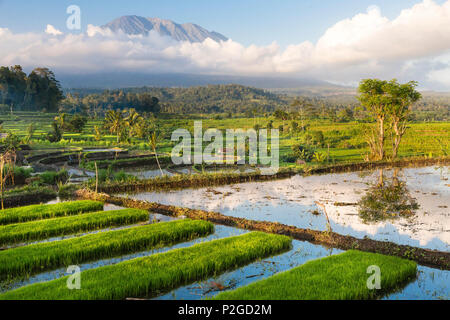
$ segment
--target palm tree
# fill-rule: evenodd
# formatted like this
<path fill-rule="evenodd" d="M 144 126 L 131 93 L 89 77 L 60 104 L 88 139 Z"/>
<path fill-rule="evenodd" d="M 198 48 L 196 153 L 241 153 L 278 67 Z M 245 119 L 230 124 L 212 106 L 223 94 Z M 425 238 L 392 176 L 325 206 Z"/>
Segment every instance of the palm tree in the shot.
<path fill-rule="evenodd" d="M 125 123 L 129 130 L 129 137 L 135 136 L 139 128 L 138 128 L 141 123 L 142 123 L 143 119 L 141 115 L 134 109 L 133 108 L 128 110 L 128 115 L 124 120 Z"/>
<path fill-rule="evenodd" d="M 67 115 L 66 113 L 62 113 L 62 114 L 56 117 L 55 118 L 54 120 L 56 121 L 61 129 L 62 131 L 63 129 L 63 132 L 66 127 L 66 123 Z"/>
<path fill-rule="evenodd" d="M 123 112 L 119 111 L 110 110 L 106 113 L 105 118 L 105 126 L 112 134 L 116 134 L 117 138 L 117 143 L 121 142 L 120 141 L 120 135 L 122 130 L 124 126 L 124 121 Z"/>

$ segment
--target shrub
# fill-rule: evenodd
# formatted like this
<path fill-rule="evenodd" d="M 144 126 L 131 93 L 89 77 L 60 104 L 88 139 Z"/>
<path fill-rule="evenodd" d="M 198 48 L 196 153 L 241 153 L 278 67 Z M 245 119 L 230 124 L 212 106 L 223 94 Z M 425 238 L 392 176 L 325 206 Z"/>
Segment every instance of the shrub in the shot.
<path fill-rule="evenodd" d="M 60 183 L 66 183 L 69 178 L 69 175 L 67 171 L 63 169 L 64 170 L 58 171 L 60 172 L 48 171 L 43 173 L 39 176 L 41 184 L 52 185 L 57 185 Z"/>

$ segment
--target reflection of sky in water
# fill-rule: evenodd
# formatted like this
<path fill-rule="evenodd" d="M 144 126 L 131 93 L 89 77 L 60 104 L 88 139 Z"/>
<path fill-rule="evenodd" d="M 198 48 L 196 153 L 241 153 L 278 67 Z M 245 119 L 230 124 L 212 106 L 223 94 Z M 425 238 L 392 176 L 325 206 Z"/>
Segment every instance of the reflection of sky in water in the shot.
<path fill-rule="evenodd" d="M 178 191 L 140 193 L 129 197 L 160 203 L 220 212 L 227 215 L 255 220 L 273 221 L 304 228 L 319 230 L 326 230 L 326 220 L 324 215 L 315 216 L 311 213 L 318 208 L 314 201 L 324 204 L 331 221 L 332 231 L 361 238 L 365 236 L 378 240 L 448 251 L 450 242 L 450 215 L 448 207 L 450 203 L 450 191 L 448 177 L 448 168 L 427 167 L 402 169 L 399 173 L 399 179 L 406 182 L 407 188 L 420 206 L 413 219 L 404 219 L 368 224 L 363 223 L 358 214 L 358 206 L 336 206 L 335 202 L 356 203 L 378 178 L 378 172 L 332 174 L 306 177 L 296 176 L 289 179 L 265 182 L 236 184 L 237 185 L 197 189 L 187 189 Z M 386 180 L 393 173 L 389 170 L 385 170 Z"/>

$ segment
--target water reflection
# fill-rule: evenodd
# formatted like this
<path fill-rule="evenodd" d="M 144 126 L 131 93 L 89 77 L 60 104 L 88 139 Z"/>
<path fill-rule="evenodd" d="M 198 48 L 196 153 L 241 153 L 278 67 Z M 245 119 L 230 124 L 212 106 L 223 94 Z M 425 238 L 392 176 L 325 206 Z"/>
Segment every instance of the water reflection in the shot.
<path fill-rule="evenodd" d="M 396 219 L 400 217 L 407 218 L 412 218 L 419 206 L 415 199 L 411 196 L 405 182 L 398 178 L 399 169 L 397 168 L 392 171 L 392 178 L 386 177 L 383 169 L 379 169 L 379 174 L 378 181 L 372 185 L 358 203 L 359 207 L 359 215 L 364 222 L 367 223 Z"/>
<path fill-rule="evenodd" d="M 354 236 L 360 238 L 367 237 L 382 241 L 391 241 L 396 243 L 445 251 L 449 251 L 450 237 L 450 214 L 448 208 L 450 201 L 450 189 L 448 183 L 448 167 L 426 167 L 422 168 L 409 168 L 398 170 L 396 174 L 391 170 L 384 170 L 382 177 L 384 185 L 389 186 L 393 185 L 402 186 L 399 190 L 407 190 L 418 206 L 407 219 L 400 215 L 394 219 L 372 221 L 371 223 L 364 222 L 359 213 L 359 201 L 369 193 L 375 182 L 380 182 L 380 171 L 373 171 L 320 175 L 306 177 L 298 176 L 283 180 L 245 183 L 209 188 L 189 189 L 160 192 L 144 192 L 125 196 L 137 199 L 190 208 L 219 212 L 226 215 L 254 220 L 277 222 L 302 228 L 325 231 L 327 227 L 327 219 L 316 203 L 324 204 L 333 231 L 341 234 Z M 411 205 L 408 199 L 407 205 Z"/>

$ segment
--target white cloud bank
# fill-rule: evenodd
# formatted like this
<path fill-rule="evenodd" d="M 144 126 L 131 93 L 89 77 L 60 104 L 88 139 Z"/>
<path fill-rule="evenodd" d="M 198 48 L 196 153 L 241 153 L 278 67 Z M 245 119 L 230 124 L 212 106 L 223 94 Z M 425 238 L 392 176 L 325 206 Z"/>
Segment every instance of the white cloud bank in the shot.
<path fill-rule="evenodd" d="M 316 43 L 305 42 L 282 49 L 275 42 L 267 46 L 245 46 L 231 40 L 218 43 L 208 39 L 201 43 L 178 42 L 151 32 L 147 37 L 118 34 L 90 25 L 85 34 L 64 34 L 49 24 L 45 33 L 26 33 L 16 34 L 7 29 L 0 28 L 0 65 L 21 64 L 26 67 L 47 66 L 59 71 L 77 73 L 123 70 L 145 72 L 179 72 L 208 74 L 263 75 L 313 77 L 336 82 L 353 82 L 365 77 L 398 78 L 404 80 L 418 79 L 425 86 L 450 90 L 450 0 L 441 5 L 429 0 L 424 1 L 404 10 L 393 20 L 384 17 L 378 7 L 372 6 L 365 12 L 341 21 L 330 27 Z"/>

